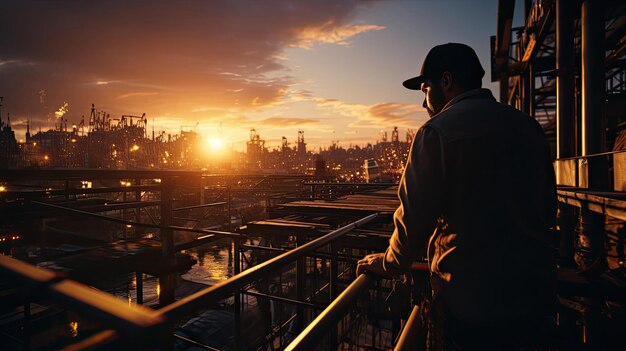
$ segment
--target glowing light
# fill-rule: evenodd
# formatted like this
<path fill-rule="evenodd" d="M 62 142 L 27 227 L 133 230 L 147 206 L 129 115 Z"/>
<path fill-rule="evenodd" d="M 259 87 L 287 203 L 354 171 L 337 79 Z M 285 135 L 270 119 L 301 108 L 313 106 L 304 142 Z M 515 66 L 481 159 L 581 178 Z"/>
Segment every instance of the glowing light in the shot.
<path fill-rule="evenodd" d="M 49 159 L 48 155 L 45 155 L 44 158 L 46 160 L 48 160 Z"/>
<path fill-rule="evenodd" d="M 64 116 L 69 110 L 69 104 L 66 102 L 64 102 L 62 106 L 60 106 L 58 110 L 54 112 L 56 118 L 60 118 Z"/>
<path fill-rule="evenodd" d="M 75 139 L 71 139 L 72 144 L 73 143 L 76 143 L 78 141 Z"/>
<path fill-rule="evenodd" d="M 0 186 L 0 192 L 6 192 L 7 190 L 8 189 L 4 186 Z"/>
<path fill-rule="evenodd" d="M 160 287 L 160 283 L 157 283 L 156 288 L 156 295 L 159 296 L 160 296 L 161 289 Z"/>
<path fill-rule="evenodd" d="M 216 138 L 214 138 L 209 140 L 210 145 L 213 150 L 219 150 L 223 148 L 223 143 L 222 139 Z"/>
<path fill-rule="evenodd" d="M 78 336 L 78 322 L 70 322 L 68 326 L 69 326 L 70 330 L 70 333 L 71 337 L 75 337 Z"/>
<path fill-rule="evenodd" d="M 130 151 L 137 151 L 139 148 L 139 146 L 135 144 L 136 145 L 133 145 L 130 149 Z"/>

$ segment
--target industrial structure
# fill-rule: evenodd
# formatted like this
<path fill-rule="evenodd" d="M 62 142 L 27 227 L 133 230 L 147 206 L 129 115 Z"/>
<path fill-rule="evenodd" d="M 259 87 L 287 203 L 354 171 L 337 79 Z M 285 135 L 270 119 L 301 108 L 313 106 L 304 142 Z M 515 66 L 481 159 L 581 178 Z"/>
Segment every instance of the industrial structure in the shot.
<path fill-rule="evenodd" d="M 0 256 L 1 296 L 0 338 L 7 349 L 63 348 L 76 349 L 108 348 L 237 350 L 388 349 L 409 350 L 424 349 L 428 327 L 419 317 L 422 299 L 429 293 L 427 265 L 417 261 L 403 279 L 385 280 L 366 274 L 354 277 L 355 261 L 366 253 L 383 251 L 393 230 L 392 214 L 398 205 L 395 183 L 358 183 L 338 170 L 354 167 L 354 173 L 379 168 L 401 169 L 414 133 L 401 142 L 397 129 L 374 145 L 344 149 L 335 144 L 313 157 L 300 130 L 294 149 L 285 136 L 279 149 L 268 151 L 261 136 L 253 129 L 248 142 L 245 164 L 249 170 L 307 168 L 300 174 L 271 174 L 217 175 L 202 171 L 109 169 L 13 169 L 0 172 L 0 220 L 9 224 L 0 235 L 0 248 L 15 257 Z M 626 3 L 608 0 L 524 0 L 524 26 L 512 29 L 515 0 L 499 0 L 496 34 L 492 39 L 491 80 L 500 82 L 500 100 L 524 111 L 539 121 L 551 142 L 558 187 L 559 223 L 550 233 L 558 266 L 559 306 L 552 319 L 552 334 L 544 346 L 554 350 L 623 349 L 626 324 L 626 196 L 626 154 L 623 128 L 626 111 Z M 128 120 L 111 123 L 108 115 L 95 113 L 89 123 L 90 132 L 114 133 L 124 149 L 105 149 L 107 163 L 116 151 L 128 167 L 135 160 L 129 152 L 145 138 L 145 116 L 128 116 Z M 184 279 L 184 272 L 196 267 L 197 247 L 218 243 L 227 254 L 230 270 L 208 287 Z M 101 240 L 99 244 L 34 249 L 34 243 L 52 243 L 51 227 L 59 233 Z M 92 288 L 122 274 L 129 293 L 127 301 Z M 156 300 L 147 301 L 147 279 L 158 280 Z M 189 130 L 172 154 L 193 155 L 183 141 L 193 135 Z M 79 128 L 68 130 L 62 121 L 55 134 L 83 137 Z M 8 118 L 1 135 L 10 138 L 12 132 Z M 308 167 L 325 176 L 306 175 Z M 108 134 L 103 133 L 93 143 L 105 142 Z M 174 160 L 159 154 L 156 162 Z M 324 170 L 337 173 L 330 180 Z"/>
<path fill-rule="evenodd" d="M 625 140 L 626 104 L 626 4 L 620 1 L 584 0 L 580 1 L 558 0 L 523 0 L 524 26 L 512 29 L 515 1 L 500 0 L 498 4 L 497 31 L 492 39 L 492 81 L 500 81 L 500 101 L 511 105 L 527 113 L 539 121 L 551 143 L 558 188 L 559 208 L 558 230 L 554 245 L 558 248 L 560 272 L 560 298 L 563 309 L 559 314 L 558 327 L 571 333 L 582 326 L 578 336 L 572 339 L 592 349 L 608 349 L 624 341 L 620 334 L 625 325 L 626 279 L 624 248 L 626 235 L 623 229 L 626 211 L 624 173 L 626 166 Z"/>

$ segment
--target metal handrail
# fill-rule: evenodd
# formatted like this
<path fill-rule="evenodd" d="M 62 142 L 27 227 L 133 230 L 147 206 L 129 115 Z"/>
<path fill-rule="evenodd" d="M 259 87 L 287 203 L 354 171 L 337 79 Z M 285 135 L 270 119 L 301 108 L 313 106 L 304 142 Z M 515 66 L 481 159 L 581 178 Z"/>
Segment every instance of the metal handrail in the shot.
<path fill-rule="evenodd" d="M 211 234 L 226 237 L 230 237 L 237 238 L 242 236 L 240 234 L 229 232 L 204 229 L 199 229 L 176 226 L 167 226 L 155 224 L 138 222 L 121 219 L 90 212 L 72 208 L 31 200 L 30 202 L 35 204 L 52 208 L 96 218 L 121 224 L 158 229 L 165 229 L 190 232 L 209 235 Z"/>
<path fill-rule="evenodd" d="M 331 328 L 336 328 L 337 323 L 349 310 L 353 305 L 357 297 L 367 291 L 375 279 L 372 275 L 366 273 L 361 275 L 341 293 L 338 298 L 333 301 L 315 320 L 286 347 L 285 351 L 300 350 L 312 350 L 323 338 Z"/>
<path fill-rule="evenodd" d="M 114 330 L 106 330 L 81 341 L 78 345 L 68 346 L 67 350 L 72 349 L 90 348 L 118 341 L 120 336 L 145 335 L 158 331 L 159 335 L 166 332 L 161 330 L 180 318 L 192 313 L 204 305 L 217 301 L 235 293 L 243 287 L 257 279 L 265 276 L 269 273 L 314 252 L 345 234 L 374 220 L 378 214 L 372 214 L 333 231 L 323 236 L 262 263 L 228 279 L 155 311 L 139 306 L 128 307 L 125 303 L 105 293 L 90 288 L 80 283 L 64 279 L 57 274 L 5 256 L 0 256 L 0 273 L 13 276 L 27 283 L 31 288 L 44 291 L 55 300 L 67 306 L 81 310 Z M 356 284 L 363 284 L 363 279 L 368 281 L 372 278 L 363 275 L 357 279 Z"/>
<path fill-rule="evenodd" d="M 178 211 L 196 209 L 201 208 L 212 207 L 216 206 L 227 205 L 227 202 L 216 202 L 214 203 L 204 204 L 198 205 L 188 206 L 172 209 L 172 211 Z"/>
<path fill-rule="evenodd" d="M 145 334 L 154 331 L 163 325 L 164 318 L 154 311 L 140 305 L 130 307 L 125 303 L 111 295 L 89 287 L 80 283 L 67 279 L 56 273 L 38 268 L 7 256 L 0 255 L 0 274 L 26 283 L 26 292 L 24 298 L 28 298 L 29 292 L 36 294 L 45 289 L 47 296 L 64 305 L 82 312 L 95 318 L 110 328 L 114 328 L 122 334 L 132 335 Z"/>
<path fill-rule="evenodd" d="M 371 214 L 359 220 L 347 225 L 309 242 L 290 251 L 282 254 L 238 274 L 215 285 L 197 292 L 160 309 L 159 313 L 165 315 L 170 320 L 178 319 L 191 313 L 202 304 L 206 304 L 220 300 L 227 297 L 243 287 L 257 279 L 265 276 L 270 272 L 279 269 L 292 262 L 315 251 L 321 247 L 328 244 L 341 236 L 354 229 L 364 225 L 370 222 L 377 217 L 377 214 Z"/>
<path fill-rule="evenodd" d="M 319 182 L 306 182 L 302 184 L 305 186 L 309 186 L 313 185 L 318 186 L 353 186 L 376 187 L 386 187 L 397 186 L 400 184 L 396 183 L 361 183 L 339 182 L 329 182 L 325 183 Z"/>
<path fill-rule="evenodd" d="M 424 327 L 420 319 L 419 306 L 415 305 L 413 308 L 408 320 L 407 321 L 394 348 L 394 351 L 414 350 L 423 349 L 425 347 L 418 347 L 418 333 L 416 332 L 419 328 Z"/>

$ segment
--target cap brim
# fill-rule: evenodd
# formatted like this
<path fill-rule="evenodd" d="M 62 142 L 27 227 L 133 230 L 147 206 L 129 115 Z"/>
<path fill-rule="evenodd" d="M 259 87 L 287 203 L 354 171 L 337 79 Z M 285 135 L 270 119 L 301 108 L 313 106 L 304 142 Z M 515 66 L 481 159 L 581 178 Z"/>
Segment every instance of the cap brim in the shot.
<path fill-rule="evenodd" d="M 425 81 L 425 77 L 423 76 L 418 76 L 407 80 L 403 82 L 403 86 L 408 89 L 413 90 L 421 90 L 421 86 L 424 81 Z"/>

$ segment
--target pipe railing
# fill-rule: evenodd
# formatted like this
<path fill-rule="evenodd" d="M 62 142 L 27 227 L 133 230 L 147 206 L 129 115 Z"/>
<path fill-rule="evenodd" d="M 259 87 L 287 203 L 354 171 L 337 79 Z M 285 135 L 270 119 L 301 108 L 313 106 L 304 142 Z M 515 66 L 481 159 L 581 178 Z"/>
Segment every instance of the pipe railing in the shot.
<path fill-rule="evenodd" d="M 312 350 L 324 337 L 333 328 L 337 328 L 337 322 L 346 315 L 346 314 L 354 305 L 357 298 L 368 290 L 375 280 L 373 276 L 369 274 L 362 274 L 351 284 L 312 322 L 308 325 L 306 329 L 301 333 L 284 349 L 288 351 L 295 350 Z"/>
<path fill-rule="evenodd" d="M 78 310 L 97 320 L 107 327 L 114 328 L 122 335 L 135 335 L 139 334 L 148 335 L 161 327 L 165 319 L 156 312 L 140 305 L 130 307 L 120 300 L 108 294 L 71 280 L 51 271 L 40 269 L 27 263 L 5 256 L 0 255 L 0 274 L 7 279 L 20 281 L 26 286 L 20 297 L 26 301 L 33 295 L 41 294 L 45 290 L 45 296 L 71 309 Z"/>
<path fill-rule="evenodd" d="M 372 214 L 331 232 L 294 249 L 284 253 L 238 274 L 215 285 L 195 293 L 160 309 L 159 312 L 171 320 L 179 319 L 192 312 L 203 304 L 218 301 L 227 297 L 251 282 L 281 268 L 290 263 L 294 262 L 298 259 L 314 252 L 318 249 L 330 243 L 350 231 L 366 224 L 377 218 L 377 214 Z"/>
<path fill-rule="evenodd" d="M 419 306 L 414 306 L 410 315 L 404 327 L 394 348 L 394 351 L 425 350 L 425 345 L 417 345 L 420 343 L 418 330 L 425 327 L 422 323 L 420 317 L 420 313 Z"/>
<path fill-rule="evenodd" d="M 57 274 L 5 256 L 0 256 L 0 274 L 26 283 L 26 290 L 35 295 L 43 293 L 57 303 L 80 311 L 100 322 L 109 329 L 103 331 L 65 348 L 69 350 L 88 349 L 121 341 L 120 337 L 140 338 L 167 333 L 167 329 L 175 321 L 198 310 L 204 306 L 235 294 L 242 288 L 256 280 L 284 267 L 288 264 L 313 253 L 320 248 L 331 243 L 343 235 L 374 220 L 378 215 L 373 214 L 356 221 L 244 271 L 230 278 L 155 311 L 139 306 L 128 307 L 125 303 L 108 294 L 95 290 L 77 282 L 65 279 Z M 150 338 L 144 346 L 148 347 L 150 343 L 158 343 L 160 339 Z M 359 285 L 363 283 L 363 279 L 372 279 L 368 277 L 357 279 Z M 33 296 L 26 295 L 25 299 Z"/>
<path fill-rule="evenodd" d="M 236 238 L 241 237 L 241 234 L 223 231 L 203 229 L 199 229 L 177 226 L 167 226 L 155 224 L 131 221 L 99 214 L 81 210 L 37 201 L 30 201 L 37 205 L 53 208 L 55 209 L 69 212 L 108 221 L 127 225 L 157 229 L 165 229 L 190 232 L 201 234 L 210 235 L 210 234 L 225 237 L 231 237 Z"/>

